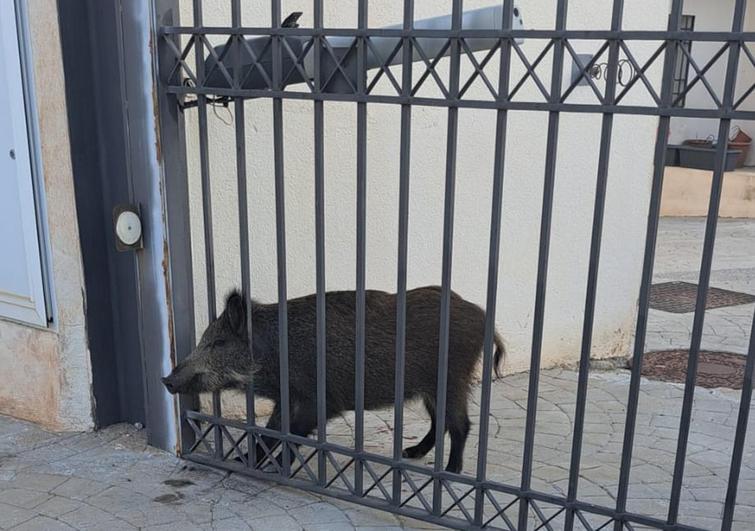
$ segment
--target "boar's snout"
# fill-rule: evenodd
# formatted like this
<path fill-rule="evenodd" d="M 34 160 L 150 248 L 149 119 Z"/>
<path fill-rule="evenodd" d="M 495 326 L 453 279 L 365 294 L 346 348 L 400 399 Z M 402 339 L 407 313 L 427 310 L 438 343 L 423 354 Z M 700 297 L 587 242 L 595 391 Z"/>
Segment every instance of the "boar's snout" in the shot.
<path fill-rule="evenodd" d="M 170 374 L 162 378 L 161 380 L 167 391 L 172 394 L 189 394 L 201 391 L 195 388 L 197 383 L 198 377 L 195 371 L 183 364 L 178 364 Z"/>
<path fill-rule="evenodd" d="M 172 375 L 168 375 L 168 376 L 162 378 L 161 380 L 164 385 L 169 393 L 174 394 L 178 391 L 177 386 L 173 379 L 172 380 Z"/>

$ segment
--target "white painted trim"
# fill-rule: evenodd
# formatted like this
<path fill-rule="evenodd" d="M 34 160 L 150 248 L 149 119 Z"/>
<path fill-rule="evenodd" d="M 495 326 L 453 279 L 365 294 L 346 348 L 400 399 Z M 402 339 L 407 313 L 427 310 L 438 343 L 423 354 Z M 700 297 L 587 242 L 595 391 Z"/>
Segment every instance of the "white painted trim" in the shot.
<path fill-rule="evenodd" d="M 44 167 L 42 161 L 41 145 L 37 104 L 36 87 L 33 65 L 33 55 L 27 0 L 15 0 L 16 12 L 16 21 L 19 43 L 19 48 L 23 85 L 32 172 L 32 180 L 35 197 L 38 236 L 47 322 L 47 326 L 51 328 L 57 328 L 57 310 L 52 269 L 52 257 L 47 216 L 47 204 L 44 183 Z"/>
<path fill-rule="evenodd" d="M 0 302 L 0 312 L 5 317 L 38 326 L 47 326 L 47 318 L 38 229 L 36 200 L 33 181 L 33 151 L 26 107 L 25 82 L 21 60 L 21 46 L 16 5 L 12 3 L 2 3 L 0 7 L 0 28 L 4 29 L 0 35 L 2 39 L 0 52 L 4 58 L 6 85 L 10 105 L 20 104 L 24 107 L 17 112 L 11 107 L 10 119 L 11 123 L 4 125 L 10 128 L 16 169 L 11 177 L 16 181 L 18 197 L 10 200 L 18 199 L 20 210 L 20 217 L 24 254 L 26 280 L 23 293 L 11 293 L 3 292 Z M 0 155 L 8 156 L 7 152 Z"/>

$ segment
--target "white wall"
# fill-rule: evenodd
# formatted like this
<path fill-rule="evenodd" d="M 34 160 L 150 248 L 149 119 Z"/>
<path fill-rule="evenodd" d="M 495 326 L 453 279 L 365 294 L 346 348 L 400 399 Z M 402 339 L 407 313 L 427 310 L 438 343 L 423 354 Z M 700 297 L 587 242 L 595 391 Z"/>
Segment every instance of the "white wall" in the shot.
<path fill-rule="evenodd" d="M 731 31 L 735 0 L 718 0 L 714 2 L 707 0 L 685 0 L 683 13 L 695 16 L 695 31 Z M 718 133 L 718 120 L 695 118 L 673 118 L 672 125 L 671 143 L 679 143 L 688 138 L 706 138 L 710 135 L 716 137 Z M 755 83 L 755 68 L 743 52 L 740 57 L 735 94 L 735 100 L 739 99 L 744 92 Z M 728 58 L 728 53 L 724 53 L 716 62 L 705 76 L 720 100 L 723 96 L 724 83 Z M 692 56 L 701 70 L 722 46 L 722 42 L 693 42 L 692 47 Z M 692 108 L 715 108 L 714 101 L 702 83 L 698 82 L 688 93 L 685 106 Z M 755 5 L 751 4 L 745 13 L 744 31 L 755 31 Z M 734 120 L 732 125 L 738 125 L 755 139 L 755 121 Z M 755 110 L 755 92 L 742 103 L 740 110 Z M 746 165 L 755 165 L 755 150 L 751 149 Z M 689 76 L 690 82 L 697 74 L 690 65 Z"/>
<path fill-rule="evenodd" d="M 617 116 L 614 129 L 593 350 L 595 357 L 627 354 L 634 327 L 657 118 Z M 575 362 L 579 353 L 601 118 L 597 115 L 561 114 L 543 357 L 544 366 Z M 503 229 L 497 323 L 509 345 L 511 370 L 526 370 L 530 355 L 547 124 L 547 113 L 510 112 L 505 170 Z M 495 111 L 462 109 L 460 113 L 453 274 L 453 289 L 479 304 L 485 300 L 495 125 Z M 419 106 L 413 108 L 409 253 L 409 287 L 440 283 L 446 124 L 446 110 Z M 399 106 L 370 104 L 368 110 L 367 288 L 396 291 Z M 355 103 L 325 103 L 327 289 L 353 289 L 355 284 Z M 289 298 L 315 292 L 312 102 L 287 100 L 284 104 L 288 288 Z M 252 243 L 253 296 L 264 301 L 276 301 L 274 206 L 271 102 L 265 99 L 246 102 L 247 153 Z M 219 304 L 224 293 L 239 283 L 234 130 L 210 114 L 210 149 Z M 186 112 L 193 227 L 197 329 L 206 325 L 206 314 L 196 111 Z M 645 0 L 626 3 L 625 28 L 664 29 L 667 18 L 667 2 Z M 569 28 L 609 28 L 610 3 L 597 0 L 572 1 L 569 8 Z M 525 24 L 528 28 L 553 28 L 555 1 L 521 2 Z M 370 25 L 377 26 L 401 22 L 401 1 L 370 3 Z M 355 25 L 356 8 L 344 9 L 342 3 L 327 2 L 326 26 Z M 205 24 L 229 24 L 228 2 L 217 1 L 217 8 L 205 2 Z M 244 25 L 263 26 L 269 23 L 267 3 L 261 1 L 244 14 Z M 449 12 L 450 2 L 416 2 L 416 19 Z M 303 25 L 311 25 L 311 2 L 284 2 L 284 15 L 293 10 L 304 10 Z M 659 43 L 638 43 L 631 48 L 642 62 Z M 531 62 L 546 43 L 529 40 L 523 46 Z M 588 87 L 581 87 L 568 101 L 596 101 Z M 627 101 L 651 103 L 639 83 Z M 528 81 L 519 98 L 539 101 L 535 86 Z M 539 68 L 544 84 L 549 86 L 549 58 Z M 599 43 L 574 42 L 578 52 L 594 50 Z M 184 2 L 184 24 L 191 24 L 191 2 Z M 493 3 L 489 0 L 464 2 L 467 9 Z M 525 70 L 516 61 L 512 78 L 515 83 Z M 491 81 L 497 79 L 497 62 L 486 70 Z M 486 90 L 481 84 L 474 89 L 482 98 Z M 415 80 L 423 70 L 415 65 Z M 660 68 L 649 73 L 657 79 Z"/>

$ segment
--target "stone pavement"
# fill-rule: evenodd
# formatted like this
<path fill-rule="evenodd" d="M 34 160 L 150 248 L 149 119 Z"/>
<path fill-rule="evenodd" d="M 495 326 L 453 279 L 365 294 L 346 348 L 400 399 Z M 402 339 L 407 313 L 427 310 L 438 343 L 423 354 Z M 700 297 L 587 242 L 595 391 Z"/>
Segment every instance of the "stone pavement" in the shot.
<path fill-rule="evenodd" d="M 714 287 L 755 294 L 755 220 L 719 219 L 710 285 Z M 705 226 L 705 218 L 662 218 L 660 223 L 653 282 L 678 281 L 698 283 Z M 706 310 L 701 349 L 723 351 L 743 354 L 747 351 L 755 304 L 742 305 Z M 650 310 L 646 346 L 647 351 L 689 348 L 694 313 L 679 314 Z"/>
<path fill-rule="evenodd" d="M 145 445 L 144 433 L 124 424 L 88 434 L 52 434 L 26 423 L 0 417 L 0 528 L 22 530 L 73 529 L 312 529 L 405 529 L 433 527 L 426 524 L 272 484 L 201 468 Z M 738 391 L 697 389 L 679 521 L 709 529 L 718 529 L 726 489 L 739 397 Z M 681 385 L 642 381 L 628 509 L 665 519 L 671 482 L 682 393 Z M 589 384 L 579 496 L 585 502 L 614 506 L 629 378 L 628 371 L 592 372 Z M 533 489 L 563 496 L 567 489 L 577 373 L 563 369 L 542 372 L 533 472 Z M 526 409 L 527 374 L 517 374 L 493 383 L 488 478 L 519 485 Z M 755 519 L 755 438 L 750 435 L 746 445 L 734 528 L 749 531 Z M 391 455 L 392 410 L 366 413 L 367 451 Z M 410 405 L 406 412 L 405 445 L 415 444 L 429 426 L 419 406 Z M 474 473 L 477 456 L 479 387 L 473 395 L 473 425 L 465 460 L 465 473 Z M 329 441 L 352 445 L 353 413 L 328 424 Z M 755 411 L 750 415 L 750 432 L 755 434 Z M 560 516 L 551 523 L 554 530 L 562 527 Z M 553 515 L 553 508 L 542 506 L 544 513 Z M 589 518 L 595 528 L 602 519 Z M 432 453 L 421 462 L 433 463 Z M 516 504 L 508 514 L 515 518 Z"/>

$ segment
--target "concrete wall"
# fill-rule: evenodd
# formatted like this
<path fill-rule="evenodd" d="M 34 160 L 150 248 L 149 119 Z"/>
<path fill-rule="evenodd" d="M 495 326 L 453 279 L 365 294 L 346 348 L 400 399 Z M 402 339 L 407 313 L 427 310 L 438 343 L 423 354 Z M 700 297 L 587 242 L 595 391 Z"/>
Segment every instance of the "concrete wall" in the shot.
<path fill-rule="evenodd" d="M 0 320 L 0 413 L 37 422 L 50 429 L 83 430 L 92 428 L 91 375 L 84 316 L 84 288 L 70 157 L 64 83 L 58 26 L 56 0 L 29 0 L 28 5 L 32 43 L 44 181 L 52 260 L 52 281 L 56 303 L 55 314 L 56 322 L 46 330 Z"/>
<path fill-rule="evenodd" d="M 730 31 L 732 26 L 733 12 L 735 0 L 718 0 L 714 2 L 707 0 L 685 0 L 683 13 L 695 16 L 695 31 Z M 714 138 L 718 133 L 718 120 L 694 118 L 673 118 L 672 123 L 671 143 L 679 143 L 688 138 L 706 138 L 711 134 Z M 735 94 L 735 99 L 739 99 L 744 92 L 755 83 L 755 68 L 743 53 L 741 54 Z M 726 52 L 710 69 L 706 77 L 720 100 L 723 96 L 724 82 L 728 57 Z M 692 46 L 692 56 L 701 69 L 724 44 L 719 42 L 694 42 Z M 687 95 L 686 106 L 698 108 L 714 108 L 715 104 L 703 84 L 698 82 Z M 744 31 L 755 31 L 755 6 L 750 2 L 745 14 Z M 738 120 L 731 125 L 737 125 L 755 139 L 755 122 Z M 742 110 L 755 110 L 755 93 L 753 93 L 740 105 Z M 755 149 L 751 148 L 746 164 L 755 166 Z M 690 66 L 689 81 L 696 76 L 694 69 Z"/>
<path fill-rule="evenodd" d="M 634 328 L 657 118 L 617 116 L 614 128 L 593 349 L 596 358 L 627 354 Z M 543 355 L 543 367 L 574 363 L 579 356 L 601 118 L 597 115 L 561 115 Z M 497 325 L 505 336 L 510 354 L 509 372 L 528 369 L 531 345 L 547 124 L 547 113 L 509 112 Z M 495 126 L 495 111 L 460 110 L 453 276 L 453 290 L 482 305 L 485 299 Z M 440 283 L 446 124 L 446 110 L 415 106 L 412 117 L 411 194 L 409 220 L 409 287 Z M 399 106 L 369 104 L 368 111 L 367 288 L 396 291 Z M 327 290 L 355 288 L 355 210 L 356 104 L 325 103 L 326 233 Z M 315 291 L 313 149 L 312 102 L 288 101 L 284 102 L 288 297 L 300 296 Z M 265 302 L 276 301 L 273 158 L 271 102 L 265 99 L 246 102 L 253 296 Z M 217 283 L 219 296 L 240 284 L 236 196 L 234 130 L 219 118 L 229 120 L 228 110 L 218 108 L 216 117 L 210 112 L 210 163 L 214 217 Z M 197 329 L 201 331 L 207 322 L 196 111 L 186 112 L 193 229 Z M 667 21 L 668 3 L 645 0 L 626 3 L 625 27 L 629 29 L 664 29 Z M 610 28 L 610 3 L 596 0 L 572 1 L 569 7 L 569 28 Z M 541 0 L 521 3 L 527 28 L 553 28 L 555 2 Z M 401 2 L 371 2 L 370 26 L 379 26 L 401 22 Z M 326 1 L 326 25 L 342 27 L 356 24 L 356 7 Z M 229 25 L 228 3 L 205 2 L 205 25 Z M 244 25 L 264 26 L 270 22 L 266 3 L 245 4 Z M 450 2 L 416 2 L 416 19 L 450 12 Z M 284 2 L 284 15 L 293 10 L 304 10 L 303 25 L 311 25 L 311 2 Z M 635 43 L 631 48 L 641 62 L 653 52 L 658 43 Z M 581 87 L 570 97 L 569 102 L 595 102 L 589 87 Z M 627 102 L 651 104 L 640 83 L 628 96 Z M 522 46 L 531 62 L 546 42 L 529 40 Z M 541 101 L 534 84 L 527 82 L 519 99 Z M 549 55 L 538 70 L 548 87 L 551 67 Z M 600 43 L 574 42 L 578 52 L 594 51 Z M 191 2 L 184 2 L 183 24 L 191 24 Z M 464 2 L 466 9 L 492 4 L 489 0 Z M 525 70 L 516 60 L 512 79 L 515 83 Z M 491 80 L 497 80 L 497 62 L 485 70 Z M 481 83 L 471 89 L 481 97 L 488 97 Z M 415 64 L 415 80 L 424 69 Z M 660 67 L 648 74 L 658 80 Z"/>
<path fill-rule="evenodd" d="M 707 217 L 713 171 L 677 167 L 666 167 L 665 172 L 661 206 L 661 215 L 676 217 Z M 719 216 L 726 218 L 755 218 L 755 171 L 750 171 L 746 169 L 733 172 L 725 172 L 720 205 Z"/>

